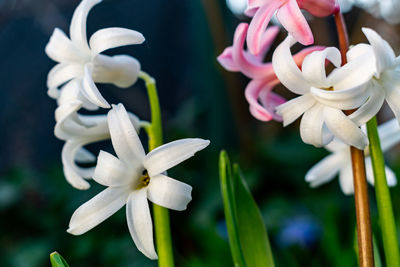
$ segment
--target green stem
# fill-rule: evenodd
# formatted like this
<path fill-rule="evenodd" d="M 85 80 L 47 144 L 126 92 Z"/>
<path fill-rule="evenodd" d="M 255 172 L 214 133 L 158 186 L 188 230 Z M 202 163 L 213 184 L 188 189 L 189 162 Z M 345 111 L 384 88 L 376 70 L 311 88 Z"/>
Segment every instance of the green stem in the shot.
<path fill-rule="evenodd" d="M 158 263 L 160 267 L 173 267 L 174 265 L 173 253 L 171 236 L 169 214 L 168 210 L 166 208 L 153 204 L 153 214 L 155 229 L 155 233 L 158 256 Z M 151 124 L 145 128 L 147 132 L 149 140 L 148 142 L 149 150 L 150 151 L 163 144 L 162 129 L 161 116 L 159 100 L 156 87 L 155 80 L 146 73 L 141 71 L 138 76 L 143 79 L 146 85 L 151 111 Z"/>
<path fill-rule="evenodd" d="M 382 236 L 386 262 L 386 266 L 396 267 L 400 267 L 400 258 L 396 227 L 392 206 L 391 199 L 386 177 L 385 168 L 385 164 L 381 147 L 377 126 L 377 121 L 374 116 L 367 124 L 367 129 L 369 141 L 369 146 L 375 182 L 375 189 L 378 211 L 380 226 L 382 232 Z"/>

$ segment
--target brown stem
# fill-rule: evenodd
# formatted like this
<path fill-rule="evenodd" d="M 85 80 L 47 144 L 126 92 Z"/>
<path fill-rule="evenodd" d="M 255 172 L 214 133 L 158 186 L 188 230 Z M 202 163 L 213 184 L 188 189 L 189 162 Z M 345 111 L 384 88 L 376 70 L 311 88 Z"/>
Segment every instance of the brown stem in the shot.
<path fill-rule="evenodd" d="M 364 152 L 354 147 L 350 147 L 352 166 L 354 185 L 354 192 L 356 212 L 357 222 L 358 251 L 359 255 L 359 267 L 373 267 L 374 265 L 371 224 L 367 184 L 366 178 Z M 337 11 L 334 16 L 337 29 L 342 60 L 342 65 L 347 63 L 346 55 L 349 45 L 348 36 L 345 22 L 341 13 Z M 354 111 L 344 111 L 348 115 Z"/>

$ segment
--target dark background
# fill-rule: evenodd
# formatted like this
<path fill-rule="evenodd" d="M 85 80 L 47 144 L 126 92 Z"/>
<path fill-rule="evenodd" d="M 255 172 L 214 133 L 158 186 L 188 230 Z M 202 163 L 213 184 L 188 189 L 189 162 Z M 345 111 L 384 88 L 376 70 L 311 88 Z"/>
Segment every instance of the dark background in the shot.
<path fill-rule="evenodd" d="M 160 97 L 166 142 L 185 137 L 199 137 L 211 140 L 211 145 L 193 158 L 172 169 L 169 174 L 193 186 L 193 200 L 185 212 L 171 212 L 175 257 L 178 266 L 232 266 L 220 194 L 217 165 L 219 151 L 224 147 L 236 162 L 240 163 L 254 195 L 261 208 L 270 237 L 277 266 L 355 266 L 357 257 L 353 249 L 355 225 L 353 198 L 343 195 L 336 180 L 317 189 L 310 189 L 304 181 L 305 172 L 328 153 L 323 149 L 317 149 L 301 142 L 296 123 L 284 129 L 276 122 L 259 122 L 250 116 L 243 94 L 247 79 L 240 74 L 225 72 L 214 59 L 231 41 L 236 24 L 247 19 L 235 17 L 222 0 L 185 1 L 181 0 L 115 1 L 105 0 L 91 10 L 88 19 L 88 36 L 100 28 L 115 26 L 129 28 L 142 32 L 146 39 L 145 44 L 114 49 L 105 53 L 110 55 L 124 53 L 135 56 L 142 63 L 142 69 L 156 78 Z M 72 14 L 79 1 L 17 0 L 2 0 L 0 4 L 0 116 L 0 266 L 49 266 L 48 254 L 57 249 L 74 266 L 156 266 L 156 262 L 150 261 L 137 251 L 127 229 L 124 209 L 84 235 L 76 237 L 65 233 L 71 215 L 75 209 L 103 189 L 95 183 L 89 191 L 76 191 L 65 180 L 62 173 L 61 150 L 63 143 L 53 136 L 55 101 L 47 96 L 46 79 L 48 71 L 55 65 L 44 53 L 44 48 L 54 28 L 59 27 L 67 33 Z M 111 103 L 122 103 L 141 118 L 150 119 L 145 88 L 140 81 L 125 91 L 109 85 L 98 85 L 104 97 Z M 374 28 L 398 50 L 399 45 L 398 28 L 373 18 L 357 8 L 346 15 L 352 43 L 365 42 L 359 27 L 366 26 Z M 317 45 L 336 45 L 336 35 L 332 18 L 312 20 L 311 24 Z M 393 148 L 388 156 L 389 165 L 399 174 L 400 168 L 397 148 Z M 377 241 L 381 243 L 377 224 L 375 201 L 371 190 L 373 224 Z M 398 215 L 400 197 L 398 187 L 392 190 L 394 207 Z M 108 142 L 88 147 L 93 151 L 112 148 Z M 393 115 L 384 111 L 379 118 L 383 121 Z M 275 45 L 285 37 L 286 33 L 282 31 Z"/>

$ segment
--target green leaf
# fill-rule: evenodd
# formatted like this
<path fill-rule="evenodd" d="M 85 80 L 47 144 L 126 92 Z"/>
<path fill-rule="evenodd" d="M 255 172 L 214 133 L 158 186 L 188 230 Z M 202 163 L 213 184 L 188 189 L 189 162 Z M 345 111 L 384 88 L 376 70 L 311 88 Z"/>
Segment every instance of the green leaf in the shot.
<path fill-rule="evenodd" d="M 69 267 L 68 263 L 65 260 L 58 252 L 54 252 L 50 254 L 50 260 L 52 267 Z"/>
<path fill-rule="evenodd" d="M 222 198 L 223 196 L 224 210 L 226 223 L 228 234 L 229 242 L 233 260 L 235 266 L 241 267 L 245 265 L 244 258 L 240 246 L 236 216 L 235 205 L 235 199 L 233 187 L 232 183 L 234 180 L 232 176 L 232 172 L 229 159 L 227 154 L 225 151 L 221 151 L 220 155 L 219 166 L 221 188 Z"/>
<path fill-rule="evenodd" d="M 232 170 L 227 153 L 221 150 L 220 157 L 219 168 L 220 174 L 221 190 L 223 198 L 225 216 L 230 246 L 233 259 L 235 266 L 264 267 L 274 267 L 273 258 L 266 230 L 263 222 L 262 217 L 257 205 L 252 196 L 243 178 L 238 165 L 234 165 Z"/>
<path fill-rule="evenodd" d="M 234 164 L 233 169 L 235 204 L 237 221 L 240 243 L 247 266 L 256 267 L 258 266 L 263 267 L 273 267 L 274 265 L 273 257 L 266 229 L 260 211 L 247 186 L 241 172 L 238 164 Z"/>

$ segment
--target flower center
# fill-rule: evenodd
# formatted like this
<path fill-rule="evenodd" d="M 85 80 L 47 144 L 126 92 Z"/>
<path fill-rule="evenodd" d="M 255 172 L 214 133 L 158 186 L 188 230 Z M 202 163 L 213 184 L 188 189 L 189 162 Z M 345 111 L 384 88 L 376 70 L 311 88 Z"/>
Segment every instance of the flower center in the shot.
<path fill-rule="evenodd" d="M 146 169 L 144 171 L 143 169 L 142 175 L 139 180 L 139 182 L 136 188 L 137 189 L 141 189 L 147 186 L 150 182 L 150 177 Z"/>
<path fill-rule="evenodd" d="M 325 88 L 321 88 L 321 89 L 329 91 L 333 91 L 334 89 L 332 85 L 331 87 Z"/>

